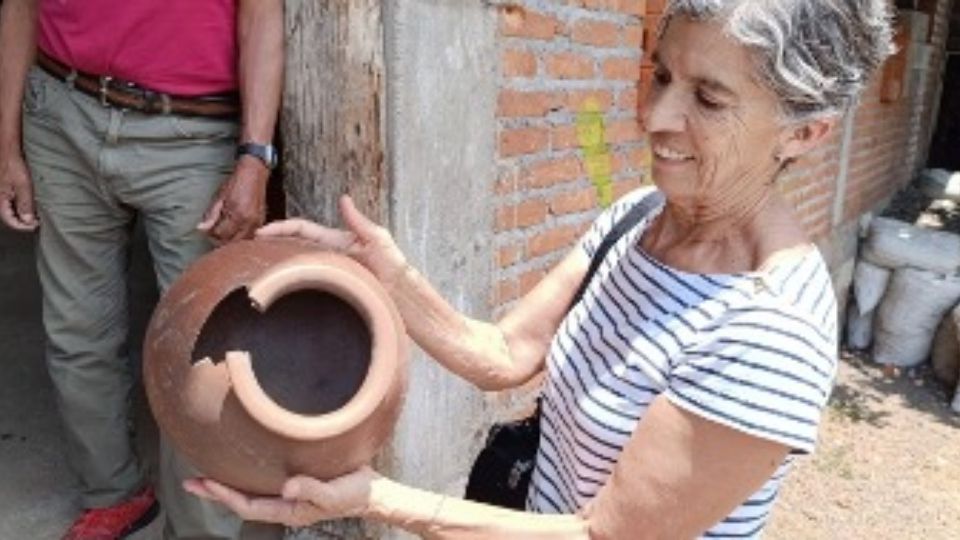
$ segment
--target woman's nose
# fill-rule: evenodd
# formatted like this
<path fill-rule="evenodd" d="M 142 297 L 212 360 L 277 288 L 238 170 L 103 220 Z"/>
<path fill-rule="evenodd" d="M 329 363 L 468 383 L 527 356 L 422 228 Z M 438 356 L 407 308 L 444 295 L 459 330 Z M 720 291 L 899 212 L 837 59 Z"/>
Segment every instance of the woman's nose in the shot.
<path fill-rule="evenodd" d="M 640 116 L 643 127 L 649 132 L 675 132 L 683 130 L 686 120 L 686 114 L 682 98 L 678 93 L 669 88 L 652 88 L 648 93 L 646 98 L 641 105 Z"/>

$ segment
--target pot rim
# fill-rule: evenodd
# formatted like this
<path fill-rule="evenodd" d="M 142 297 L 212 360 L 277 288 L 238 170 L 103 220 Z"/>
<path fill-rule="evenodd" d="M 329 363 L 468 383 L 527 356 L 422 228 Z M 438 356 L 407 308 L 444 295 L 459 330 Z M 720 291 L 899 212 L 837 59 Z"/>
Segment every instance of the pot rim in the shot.
<path fill-rule="evenodd" d="M 338 265 L 319 264 L 317 254 L 297 257 L 274 267 L 248 286 L 248 296 L 257 310 L 266 311 L 274 301 L 288 294 L 305 290 L 316 290 L 330 293 L 345 301 L 360 314 L 365 321 L 371 334 L 371 355 L 366 376 L 356 393 L 341 408 L 319 415 L 306 415 L 283 408 L 262 389 L 253 370 L 251 354 L 244 351 L 228 351 L 225 359 L 233 391 L 248 414 L 267 429 L 283 436 L 298 440 L 315 440 L 337 436 L 355 427 L 374 413 L 389 391 L 399 369 L 402 325 L 387 294 L 371 274 L 366 280 L 361 274 L 370 274 L 364 267 L 345 256 L 323 253 L 322 257 L 335 255 L 355 268 L 345 269 Z"/>

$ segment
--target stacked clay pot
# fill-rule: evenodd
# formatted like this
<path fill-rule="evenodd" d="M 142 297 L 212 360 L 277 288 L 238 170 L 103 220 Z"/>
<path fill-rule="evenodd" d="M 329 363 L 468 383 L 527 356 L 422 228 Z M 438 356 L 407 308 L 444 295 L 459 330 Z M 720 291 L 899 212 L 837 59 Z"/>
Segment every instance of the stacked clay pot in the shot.
<path fill-rule="evenodd" d="M 295 240 L 254 240 L 228 244 L 200 259 L 164 294 L 150 322 L 145 342 L 144 378 L 150 404 L 161 430 L 202 474 L 244 491 L 260 494 L 278 494 L 285 479 L 298 473 L 324 479 L 337 477 L 370 462 L 391 433 L 399 413 L 406 384 L 407 340 L 401 319 L 386 292 L 367 270 L 348 257 L 319 251 L 308 243 Z"/>

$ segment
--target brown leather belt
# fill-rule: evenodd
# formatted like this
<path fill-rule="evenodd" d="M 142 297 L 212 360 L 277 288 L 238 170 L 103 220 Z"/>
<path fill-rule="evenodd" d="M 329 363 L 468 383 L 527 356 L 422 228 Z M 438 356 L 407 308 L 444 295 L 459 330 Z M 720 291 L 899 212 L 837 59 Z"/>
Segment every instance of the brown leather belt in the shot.
<path fill-rule="evenodd" d="M 63 81 L 74 88 L 99 100 L 102 105 L 131 110 L 148 114 L 167 114 L 222 118 L 237 118 L 240 112 L 239 99 L 237 93 L 192 97 L 176 96 L 146 89 L 135 84 L 115 79 L 108 76 L 99 76 L 80 72 L 48 56 L 41 51 L 37 51 L 37 65 L 52 76 Z"/>

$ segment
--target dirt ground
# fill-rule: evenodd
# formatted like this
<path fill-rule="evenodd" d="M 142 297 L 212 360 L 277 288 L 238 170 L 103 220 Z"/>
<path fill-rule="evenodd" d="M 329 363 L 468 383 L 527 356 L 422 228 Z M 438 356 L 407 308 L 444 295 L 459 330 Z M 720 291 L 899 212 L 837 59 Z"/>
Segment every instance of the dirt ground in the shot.
<path fill-rule="evenodd" d="M 879 367 L 859 355 L 846 353 L 841 362 L 836 386 L 822 422 L 818 449 L 814 455 L 801 460 L 786 483 L 765 535 L 766 539 L 844 539 L 895 540 L 914 539 L 935 540 L 960 539 L 960 417 L 950 410 L 947 390 L 933 377 L 931 369 L 925 366 L 893 378 L 885 377 Z"/>

